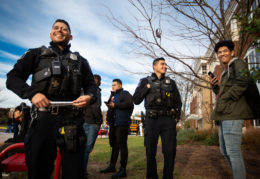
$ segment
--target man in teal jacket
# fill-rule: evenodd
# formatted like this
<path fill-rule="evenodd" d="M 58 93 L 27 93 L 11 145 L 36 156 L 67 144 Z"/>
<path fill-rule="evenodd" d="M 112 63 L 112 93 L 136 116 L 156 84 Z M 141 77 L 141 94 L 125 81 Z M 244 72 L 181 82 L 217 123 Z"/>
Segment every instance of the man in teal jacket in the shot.
<path fill-rule="evenodd" d="M 228 162 L 232 170 L 234 179 L 246 179 L 246 174 L 245 167 L 241 150 L 241 146 L 242 130 L 244 119 L 252 118 L 253 114 L 246 101 L 244 93 L 251 81 L 250 77 L 243 73 L 248 69 L 247 64 L 242 60 L 238 58 L 234 58 L 234 43 L 229 40 L 224 40 L 219 42 L 215 46 L 215 51 L 219 60 L 220 60 L 224 67 L 223 73 L 221 75 L 220 85 L 217 85 L 218 81 L 215 77 L 211 79 L 212 88 L 214 92 L 218 97 L 215 108 L 212 113 L 211 118 L 212 120 L 219 121 L 219 136 L 220 150 Z"/>

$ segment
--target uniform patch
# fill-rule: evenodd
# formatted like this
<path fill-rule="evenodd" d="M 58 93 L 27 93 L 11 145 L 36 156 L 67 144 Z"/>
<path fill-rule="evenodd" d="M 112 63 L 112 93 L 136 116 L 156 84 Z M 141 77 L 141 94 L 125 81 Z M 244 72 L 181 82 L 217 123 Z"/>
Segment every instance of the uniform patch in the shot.
<path fill-rule="evenodd" d="M 170 84 L 170 79 L 166 79 L 165 82 L 165 84 Z"/>
<path fill-rule="evenodd" d="M 72 53 L 70 55 L 70 59 L 75 60 L 77 60 L 77 55 L 76 55 Z"/>

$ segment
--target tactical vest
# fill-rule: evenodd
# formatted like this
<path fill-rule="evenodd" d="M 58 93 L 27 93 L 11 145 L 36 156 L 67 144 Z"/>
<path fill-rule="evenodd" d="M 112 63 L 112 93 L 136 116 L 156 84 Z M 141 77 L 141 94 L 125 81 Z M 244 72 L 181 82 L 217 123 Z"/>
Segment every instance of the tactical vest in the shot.
<path fill-rule="evenodd" d="M 162 80 L 160 80 L 152 76 L 148 76 L 147 78 L 150 85 L 149 93 L 146 95 L 145 100 L 145 108 L 148 109 L 158 109 L 169 110 L 173 108 L 174 108 L 174 93 L 173 95 L 174 90 L 173 87 L 172 82 L 169 77 L 166 77 Z"/>
<path fill-rule="evenodd" d="M 32 86 L 42 93 L 46 95 L 49 99 L 58 100 L 73 100 L 80 96 L 82 84 L 81 75 L 81 63 L 80 58 L 78 53 L 69 53 L 63 56 L 58 54 L 51 48 L 46 48 L 44 45 L 41 49 L 41 53 L 39 57 L 39 63 L 35 70 L 32 79 Z"/>

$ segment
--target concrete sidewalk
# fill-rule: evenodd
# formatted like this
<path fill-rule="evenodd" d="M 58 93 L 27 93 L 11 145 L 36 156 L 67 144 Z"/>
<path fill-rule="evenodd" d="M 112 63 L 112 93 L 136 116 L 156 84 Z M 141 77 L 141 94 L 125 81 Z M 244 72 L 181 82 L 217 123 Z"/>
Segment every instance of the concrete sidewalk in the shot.
<path fill-rule="evenodd" d="M 1 143 L 7 140 L 8 139 L 13 137 L 13 133 L 10 133 L 0 132 L 0 143 Z"/>

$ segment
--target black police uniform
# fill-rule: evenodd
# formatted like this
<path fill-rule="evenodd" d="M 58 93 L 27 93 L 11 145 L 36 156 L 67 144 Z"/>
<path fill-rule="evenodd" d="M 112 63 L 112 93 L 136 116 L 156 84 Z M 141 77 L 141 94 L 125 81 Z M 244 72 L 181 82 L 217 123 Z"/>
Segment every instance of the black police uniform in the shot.
<path fill-rule="evenodd" d="M 157 171 L 157 166 L 155 157 L 156 155 L 157 146 L 159 135 L 161 136 L 162 144 L 162 150 L 164 157 L 164 161 L 163 178 L 173 178 L 174 163 L 176 152 L 176 120 L 180 119 L 180 113 L 182 104 L 179 92 L 175 83 L 174 80 L 164 76 L 159 80 L 154 72 L 152 75 L 147 77 L 140 80 L 139 84 L 134 93 L 133 98 L 135 104 L 139 104 L 145 99 L 146 116 L 145 121 L 145 131 L 144 129 L 147 164 L 147 171 L 146 178 L 158 178 Z M 150 84 L 150 88 L 146 88 L 148 83 Z"/>
<path fill-rule="evenodd" d="M 23 99 L 30 99 L 37 93 L 43 93 L 49 100 L 70 101 L 77 99 L 83 93 L 93 96 L 93 100 L 96 95 L 96 87 L 91 69 L 87 61 L 77 53 L 70 52 L 70 45 L 62 52 L 55 43 L 51 42 L 49 48 L 43 47 L 28 50 L 17 62 L 12 70 L 7 75 L 7 79 L 6 83 L 7 87 Z M 54 108 L 41 108 L 34 111 L 35 117 L 31 126 L 25 138 L 26 162 L 28 169 L 28 175 L 30 179 L 49 179 L 53 171 L 57 150 L 57 145 L 59 146 L 62 160 L 62 179 L 69 179 L 73 178 L 82 179 L 84 176 L 83 160 L 84 158 L 84 146 L 86 137 L 83 130 L 82 125 L 84 121 L 82 117 L 82 112 L 75 107 L 59 107 Z M 32 73 L 32 84 L 30 86 L 25 82 Z"/>

